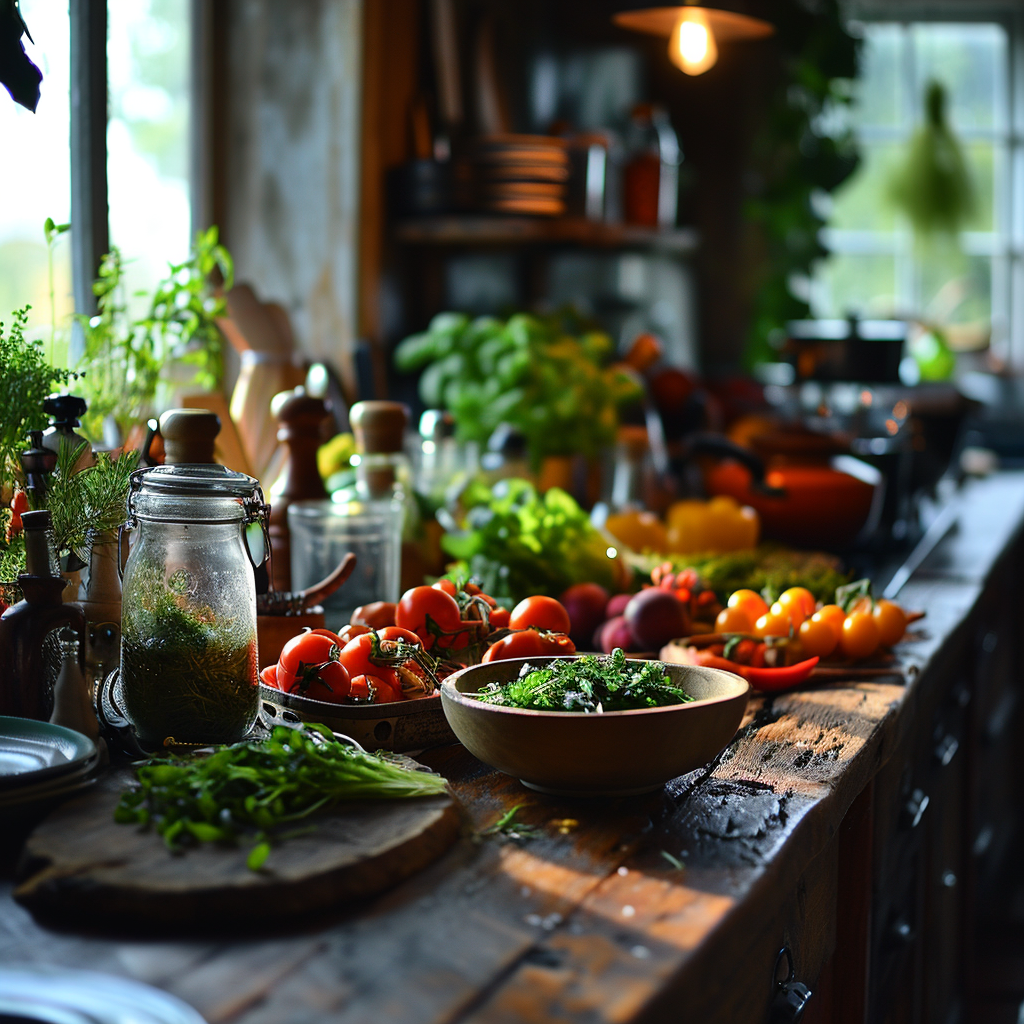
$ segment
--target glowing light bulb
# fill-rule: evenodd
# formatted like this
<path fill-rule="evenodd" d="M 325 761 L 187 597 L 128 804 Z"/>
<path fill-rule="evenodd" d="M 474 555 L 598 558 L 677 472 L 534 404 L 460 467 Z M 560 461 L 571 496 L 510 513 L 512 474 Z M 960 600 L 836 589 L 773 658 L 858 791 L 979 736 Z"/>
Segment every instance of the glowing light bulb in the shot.
<path fill-rule="evenodd" d="M 711 68 L 717 62 L 718 54 L 716 42 L 706 15 L 701 8 L 683 9 L 673 29 L 670 39 L 668 53 L 672 62 L 684 72 L 690 75 L 699 75 Z"/>

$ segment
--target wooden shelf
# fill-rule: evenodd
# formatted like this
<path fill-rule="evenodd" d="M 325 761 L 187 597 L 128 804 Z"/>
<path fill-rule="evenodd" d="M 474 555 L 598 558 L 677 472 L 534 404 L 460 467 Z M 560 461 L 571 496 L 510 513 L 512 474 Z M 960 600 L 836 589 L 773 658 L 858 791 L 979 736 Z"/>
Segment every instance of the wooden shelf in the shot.
<path fill-rule="evenodd" d="M 655 229 L 607 223 L 578 218 L 511 217 L 479 215 L 451 215 L 402 220 L 394 226 L 394 236 L 398 242 L 408 245 L 437 246 L 576 245 L 613 248 L 646 248 L 685 254 L 695 252 L 699 237 L 693 228 Z"/>

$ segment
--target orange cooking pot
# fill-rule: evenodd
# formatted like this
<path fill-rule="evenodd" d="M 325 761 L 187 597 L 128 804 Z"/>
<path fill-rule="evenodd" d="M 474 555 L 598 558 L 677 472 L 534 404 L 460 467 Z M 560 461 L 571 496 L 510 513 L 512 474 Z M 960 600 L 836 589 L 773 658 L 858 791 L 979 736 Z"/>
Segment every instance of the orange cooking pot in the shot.
<path fill-rule="evenodd" d="M 850 544 L 869 520 L 883 478 L 876 468 L 849 456 L 839 455 L 817 461 L 798 462 L 772 461 L 767 465 L 753 452 L 716 439 L 711 441 L 696 442 L 691 451 L 717 455 L 723 460 L 704 469 L 705 487 L 710 495 L 727 495 L 754 508 L 760 515 L 763 536 L 801 547 L 845 548 Z"/>

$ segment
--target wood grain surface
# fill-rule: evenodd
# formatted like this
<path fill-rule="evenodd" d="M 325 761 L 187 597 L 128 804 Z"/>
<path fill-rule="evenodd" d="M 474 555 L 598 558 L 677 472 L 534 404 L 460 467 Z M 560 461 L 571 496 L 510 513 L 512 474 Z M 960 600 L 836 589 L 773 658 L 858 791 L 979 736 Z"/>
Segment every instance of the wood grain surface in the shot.
<path fill-rule="evenodd" d="M 10 883 L 0 881 L 0 963 L 33 961 L 104 970 L 149 982 L 183 997 L 211 1022 L 408 1022 L 414 1024 L 543 1022 L 764 1021 L 775 987 L 773 974 L 779 949 L 790 946 L 797 978 L 819 991 L 806 1020 L 857 1020 L 853 1003 L 840 1016 L 828 1017 L 834 951 L 844 935 L 863 933 L 864 843 L 841 846 L 852 820 L 870 813 L 873 781 L 930 706 L 933 682 L 979 628 L 979 599 L 1001 553 L 1014 541 L 1024 514 L 1024 475 L 1005 474 L 966 489 L 961 527 L 916 575 L 899 598 L 909 607 L 927 609 L 927 617 L 900 651 L 901 677 L 830 682 L 788 694 L 754 698 L 735 740 L 712 765 L 669 783 L 659 795 L 617 800 L 562 800 L 538 794 L 477 762 L 458 745 L 431 751 L 420 758 L 448 778 L 464 813 L 464 833 L 450 849 L 422 871 L 375 899 L 337 912 L 307 916 L 288 930 L 250 923 L 230 934 L 231 920 L 199 922 L 189 935 L 173 937 L 156 925 L 143 936 L 113 932 L 101 913 L 90 932 L 49 929 L 9 897 Z M 480 833 L 517 805 L 517 818 L 540 830 L 530 841 Z M 836 891 L 844 885 L 854 894 L 836 907 Z"/>
<path fill-rule="evenodd" d="M 15 898 L 29 908 L 51 917 L 81 921 L 102 919 L 153 925 L 196 923 L 206 920 L 261 921 L 319 911 L 339 903 L 373 896 L 425 867 L 453 843 L 459 831 L 459 814 L 450 795 L 411 800 L 353 802 L 317 818 L 313 830 L 274 846 L 262 870 L 256 872 L 246 866 L 247 848 L 205 844 L 174 856 L 154 830 L 116 824 L 113 812 L 129 781 L 130 772 L 112 772 L 87 794 L 60 807 L 35 830 L 25 846 Z"/>

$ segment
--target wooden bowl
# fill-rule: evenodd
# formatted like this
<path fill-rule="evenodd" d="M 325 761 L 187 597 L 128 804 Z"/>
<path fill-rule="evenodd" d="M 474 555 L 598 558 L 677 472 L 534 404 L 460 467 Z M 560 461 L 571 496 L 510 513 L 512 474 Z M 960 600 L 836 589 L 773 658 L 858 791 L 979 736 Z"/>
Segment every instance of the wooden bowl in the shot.
<path fill-rule="evenodd" d="M 455 735 L 477 759 L 521 780 L 527 787 L 547 793 L 576 796 L 624 796 L 657 790 L 667 781 L 707 764 L 730 742 L 742 720 L 751 687 L 737 675 L 716 669 L 662 663 L 674 683 L 696 698 L 692 703 L 599 714 L 521 710 L 482 703 L 468 696 L 491 682 L 505 682 L 517 677 L 524 662 L 543 667 L 555 658 L 529 658 L 493 662 L 464 668 L 443 681 L 440 695 L 444 712 Z"/>

